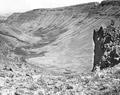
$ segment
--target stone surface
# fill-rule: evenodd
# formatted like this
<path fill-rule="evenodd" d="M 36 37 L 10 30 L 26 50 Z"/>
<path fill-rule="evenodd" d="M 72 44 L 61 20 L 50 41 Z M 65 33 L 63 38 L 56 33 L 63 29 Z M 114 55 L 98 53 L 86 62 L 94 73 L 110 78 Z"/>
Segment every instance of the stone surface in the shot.
<path fill-rule="evenodd" d="M 94 51 L 94 63 L 93 72 L 97 66 L 101 68 L 99 69 L 104 69 L 108 67 L 112 67 L 120 63 L 120 54 L 119 56 L 120 48 L 119 50 L 120 46 L 120 33 L 119 26 L 115 27 L 114 22 L 112 19 L 110 26 L 109 24 L 106 28 L 100 27 L 100 29 L 96 31 L 97 30 L 94 30 L 93 37 L 94 42 L 95 46 Z"/>

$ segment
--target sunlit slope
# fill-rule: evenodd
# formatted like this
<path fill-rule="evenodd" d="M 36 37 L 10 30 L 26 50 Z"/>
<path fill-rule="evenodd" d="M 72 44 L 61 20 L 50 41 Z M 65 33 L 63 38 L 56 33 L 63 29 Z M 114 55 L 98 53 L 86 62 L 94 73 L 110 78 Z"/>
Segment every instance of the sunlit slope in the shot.
<path fill-rule="evenodd" d="M 103 24 L 108 21 L 106 20 L 99 20 L 91 18 L 84 20 L 85 23 L 85 21 L 88 23 L 81 25 L 79 26 L 81 27 L 74 26 L 74 28 L 73 28 L 61 35 L 59 37 L 56 41 L 49 45 L 45 46 L 46 47 L 39 49 L 42 51 L 46 50 L 48 52 L 42 57 L 37 57 L 28 59 L 28 61 L 32 63 L 36 63 L 37 65 L 41 64 L 49 67 L 53 69 L 53 68 L 56 69 L 56 67 L 65 68 L 69 67 L 70 70 L 82 72 L 85 71 L 90 71 L 92 67 L 93 57 L 93 47 L 92 34 L 93 30 L 95 27 L 99 27 L 100 23 L 101 25 Z"/>
<path fill-rule="evenodd" d="M 63 8 L 49 9 L 38 9 L 30 11 L 23 13 L 14 13 L 13 15 L 9 16 L 7 20 L 3 23 L 0 24 L 0 35 L 6 39 L 9 40 L 13 47 L 10 53 L 11 53 L 20 58 L 22 57 L 27 63 L 31 64 L 48 69 L 55 71 L 64 72 L 65 70 L 69 70 L 79 72 L 87 72 L 91 71 L 93 64 L 94 49 L 94 45 L 92 40 L 93 34 L 93 30 L 101 26 L 103 26 L 103 27 L 108 24 L 113 17 L 109 15 L 113 9 L 117 12 L 117 10 L 110 5 L 102 7 L 100 6 L 96 3 L 88 3 L 90 4 L 86 4 L 68 7 Z"/>

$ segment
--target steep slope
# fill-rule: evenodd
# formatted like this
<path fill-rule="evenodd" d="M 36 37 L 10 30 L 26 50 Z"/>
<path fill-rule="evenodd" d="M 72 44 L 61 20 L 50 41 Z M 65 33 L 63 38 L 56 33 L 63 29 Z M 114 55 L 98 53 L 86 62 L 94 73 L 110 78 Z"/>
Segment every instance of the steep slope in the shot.
<path fill-rule="evenodd" d="M 33 10 L 23 13 L 15 13 L 8 17 L 7 19 L 0 23 L 0 94 L 5 95 L 119 95 L 120 91 L 120 46 L 120 26 L 120 0 L 107 0 L 100 3 L 91 3 L 78 5 L 67 7 L 51 9 L 37 9 Z"/>
<path fill-rule="evenodd" d="M 14 47 L 10 51 L 13 55 L 18 57 L 18 59 L 23 60 L 28 63 L 37 66 L 49 69 L 53 71 L 64 72 L 67 70 L 69 70 L 77 72 L 88 72 L 92 70 L 93 65 L 94 53 L 93 54 L 94 48 L 94 44 L 92 39 L 93 37 L 93 30 L 102 26 L 104 27 L 110 23 L 111 19 L 115 19 L 117 24 L 119 24 L 119 19 L 118 21 L 119 15 L 119 6 L 118 4 L 114 5 L 111 5 L 111 3 L 106 4 L 104 0 L 101 4 L 95 3 L 90 3 L 86 4 L 67 7 L 52 9 L 37 9 L 23 13 L 15 13 L 12 15 L 8 17 L 8 18 L 5 22 L 0 24 L 0 35 L 9 40 Z M 106 1 L 106 2 L 110 2 L 111 1 Z"/>

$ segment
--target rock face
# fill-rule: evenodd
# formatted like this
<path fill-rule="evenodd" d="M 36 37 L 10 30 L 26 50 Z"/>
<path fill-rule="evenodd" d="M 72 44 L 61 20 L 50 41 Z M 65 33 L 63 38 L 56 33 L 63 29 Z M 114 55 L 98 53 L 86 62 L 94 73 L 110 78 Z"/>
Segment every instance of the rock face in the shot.
<path fill-rule="evenodd" d="M 100 69 L 104 69 L 108 67 L 112 67 L 120 63 L 120 29 L 119 27 L 115 27 L 114 25 L 114 21 L 112 19 L 111 23 L 112 24 L 106 27 L 107 28 L 100 27 L 100 29 L 98 30 L 94 30 L 93 36 L 93 40 L 95 45 L 94 50 L 94 64 L 93 71 L 98 67 L 100 67 Z"/>

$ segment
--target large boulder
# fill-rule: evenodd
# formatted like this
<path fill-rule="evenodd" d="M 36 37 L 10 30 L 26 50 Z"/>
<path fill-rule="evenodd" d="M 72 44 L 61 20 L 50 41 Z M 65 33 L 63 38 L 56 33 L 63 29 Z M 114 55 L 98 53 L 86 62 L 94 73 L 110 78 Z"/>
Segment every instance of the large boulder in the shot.
<path fill-rule="evenodd" d="M 102 27 L 101 26 L 99 30 L 94 30 L 93 36 L 94 46 L 94 63 L 92 71 L 95 71 L 98 66 L 101 70 L 108 67 L 112 67 L 120 63 L 120 32 L 119 27 L 115 27 L 114 25 L 114 21 L 111 21 L 111 25 L 109 25 L 105 28 Z"/>

